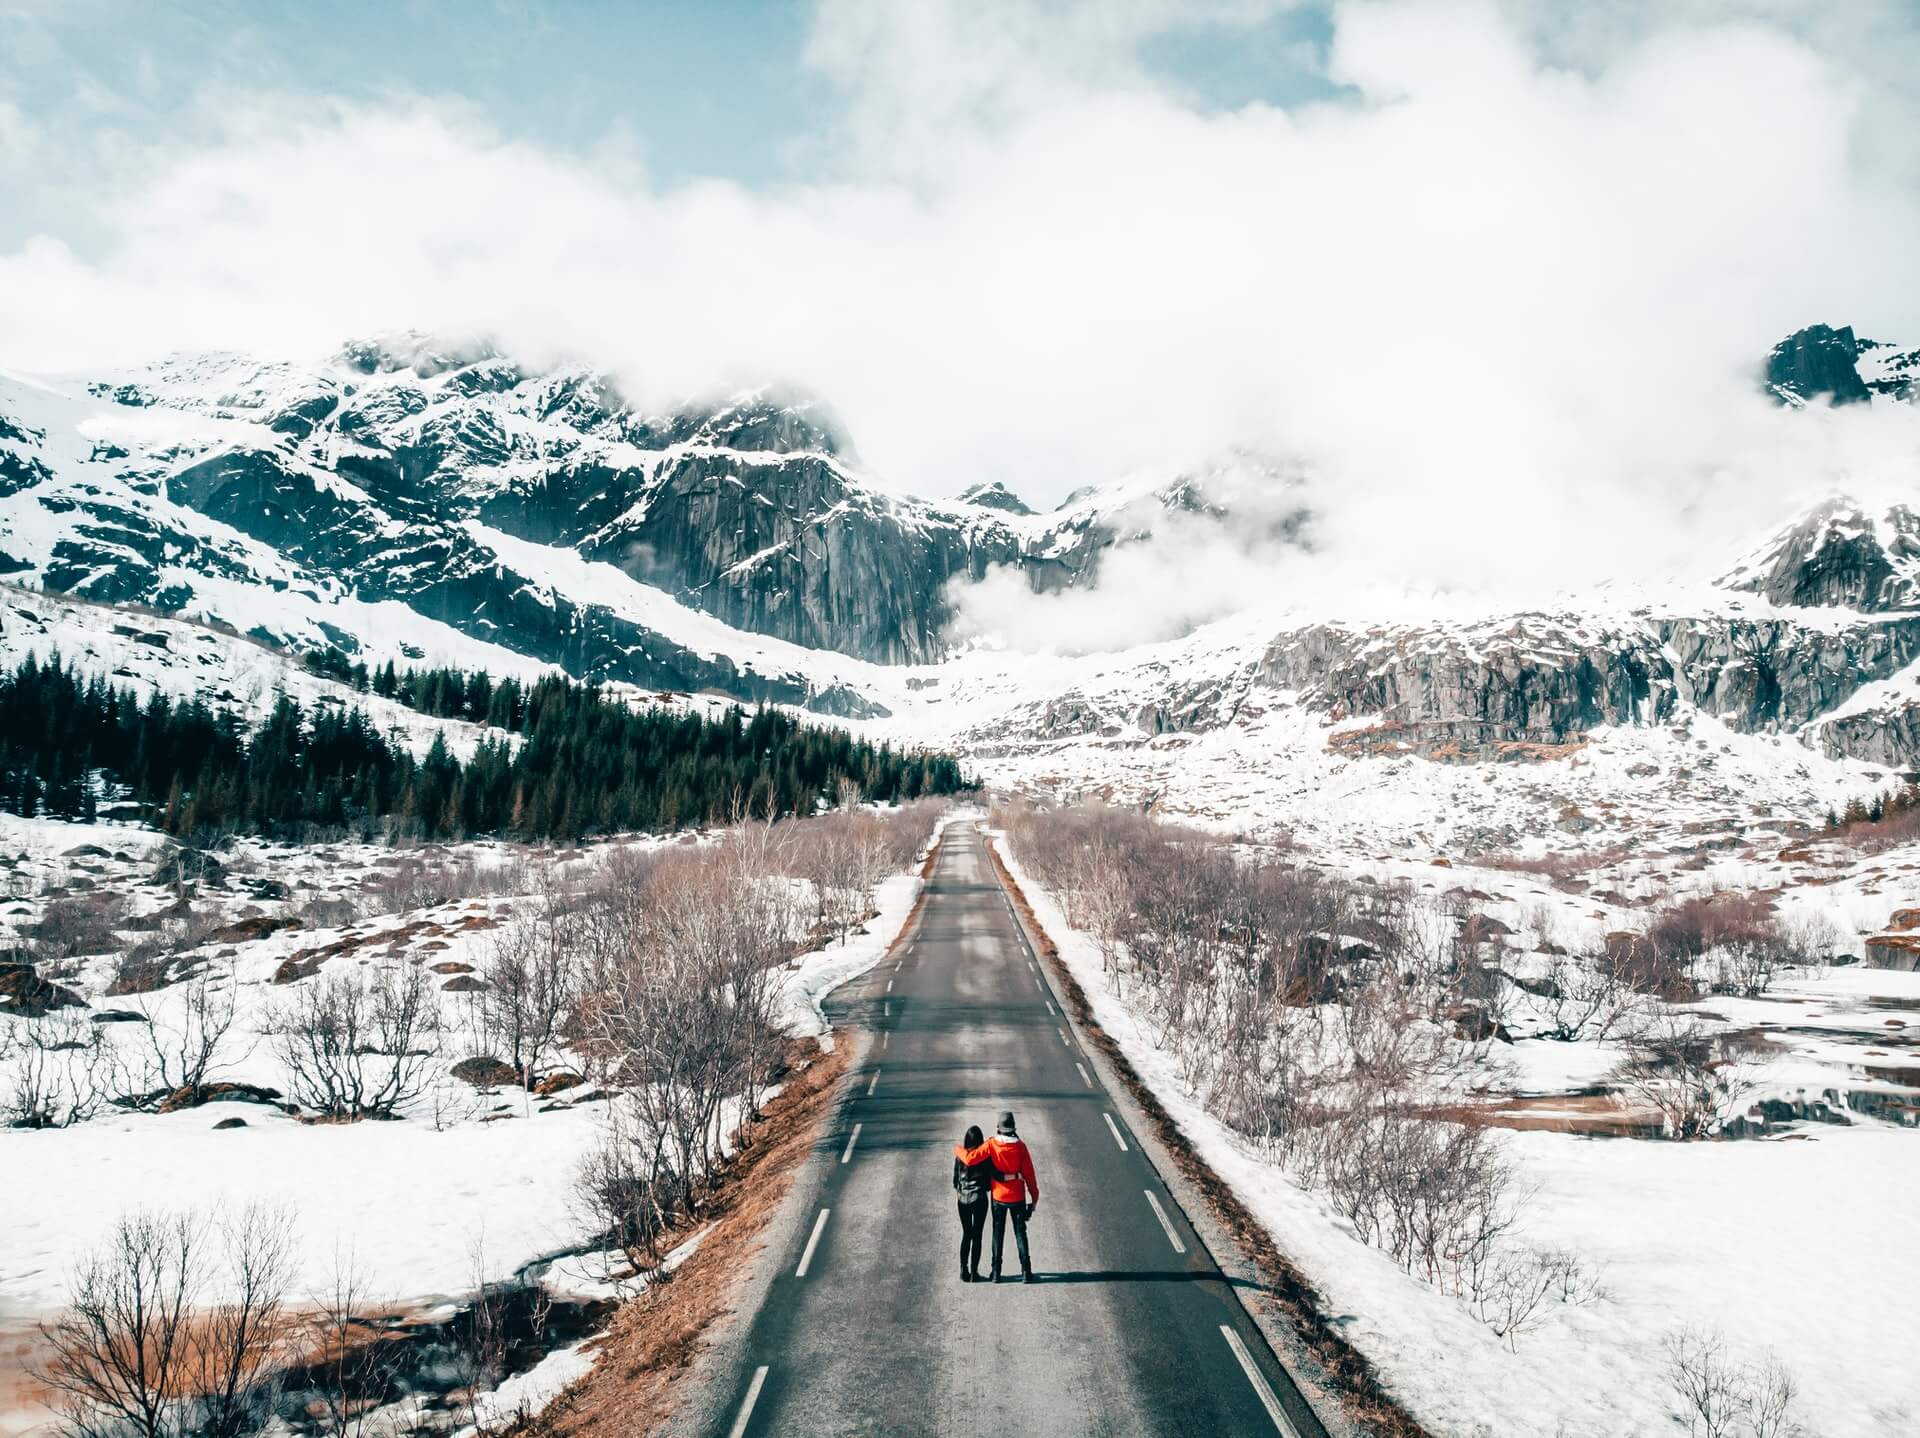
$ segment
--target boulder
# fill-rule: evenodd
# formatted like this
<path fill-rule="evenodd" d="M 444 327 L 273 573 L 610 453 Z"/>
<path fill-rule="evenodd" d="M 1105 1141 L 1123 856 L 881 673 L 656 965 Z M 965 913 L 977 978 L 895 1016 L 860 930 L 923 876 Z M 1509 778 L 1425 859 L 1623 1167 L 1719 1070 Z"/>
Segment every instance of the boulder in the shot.
<path fill-rule="evenodd" d="M 85 1006 L 85 1001 L 73 990 L 39 976 L 30 965 L 10 965 L 0 969 L 0 1013 L 29 1018 L 39 1018 L 58 1009 Z"/>
<path fill-rule="evenodd" d="M 485 991 L 489 986 L 485 981 L 471 974 L 461 974 L 448 979 L 442 985 L 443 992 L 459 993 Z"/>
<path fill-rule="evenodd" d="M 548 1075 L 540 1080 L 535 1086 L 534 1091 L 537 1095 L 545 1097 L 579 1086 L 584 1080 L 583 1076 L 567 1071 L 560 1071 Z"/>
<path fill-rule="evenodd" d="M 1910 972 L 1920 970 L 1920 933 L 1900 932 L 1881 934 L 1868 939 L 1865 946 L 1866 965 L 1873 968 Z"/>
<path fill-rule="evenodd" d="M 247 1121 L 243 1118 L 234 1116 L 222 1119 L 212 1126 L 215 1131 L 228 1130 L 247 1127 Z"/>
<path fill-rule="evenodd" d="M 498 1058 L 482 1055 L 464 1059 L 452 1066 L 450 1071 L 453 1077 L 481 1089 L 517 1084 L 520 1075 L 513 1067 Z"/>
<path fill-rule="evenodd" d="M 166 1113 L 199 1107 L 212 1102 L 234 1102 L 279 1105 L 282 1095 L 278 1089 L 231 1081 L 218 1081 L 182 1087 L 167 1094 L 158 1103 L 157 1112 Z"/>

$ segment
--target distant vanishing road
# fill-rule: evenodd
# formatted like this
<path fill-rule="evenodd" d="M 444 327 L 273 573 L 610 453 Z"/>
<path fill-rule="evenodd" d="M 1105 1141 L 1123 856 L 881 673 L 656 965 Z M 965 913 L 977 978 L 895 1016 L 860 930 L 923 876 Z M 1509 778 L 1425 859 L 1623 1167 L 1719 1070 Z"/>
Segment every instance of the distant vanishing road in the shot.
<path fill-rule="evenodd" d="M 773 1275 L 755 1285 L 679 1430 L 720 1435 L 1065 1435 L 1325 1435 L 1140 1149 L 1037 969 L 974 827 L 949 827 L 918 928 L 897 956 L 834 997 L 834 1018 L 867 1025 L 875 1036 L 839 1117 L 802 1175 L 759 1264 Z M 1043 1197 L 1030 1229 L 1037 1285 L 1021 1284 L 1009 1226 L 1006 1265 L 1012 1283 L 969 1285 L 958 1281 L 958 1221 L 950 1185 L 951 1147 L 971 1122 L 990 1132 L 999 1111 L 1011 1108 L 1035 1157 Z"/>

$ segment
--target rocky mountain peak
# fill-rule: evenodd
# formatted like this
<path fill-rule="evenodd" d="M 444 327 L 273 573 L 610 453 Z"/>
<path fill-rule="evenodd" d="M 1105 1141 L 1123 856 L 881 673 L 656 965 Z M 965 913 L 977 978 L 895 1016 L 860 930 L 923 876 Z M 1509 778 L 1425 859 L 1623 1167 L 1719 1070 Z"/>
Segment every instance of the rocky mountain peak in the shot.
<path fill-rule="evenodd" d="M 1782 404 L 1804 405 L 1824 396 L 1836 405 L 1865 402 L 1872 397 L 1856 368 L 1861 346 L 1851 326 L 1836 329 L 1821 323 L 1801 329 L 1777 344 L 1767 358 L 1764 383 Z"/>
<path fill-rule="evenodd" d="M 1721 578 L 1723 587 L 1759 594 L 1777 605 L 1847 608 L 1872 613 L 1911 608 L 1920 596 L 1920 518 L 1906 505 L 1895 505 L 1876 515 L 1848 497 L 1834 497 L 1785 527 Z"/>
<path fill-rule="evenodd" d="M 977 484 L 967 489 L 958 497 L 961 502 L 1020 516 L 1028 516 L 1036 513 L 1016 494 L 1000 481 L 991 481 Z"/>

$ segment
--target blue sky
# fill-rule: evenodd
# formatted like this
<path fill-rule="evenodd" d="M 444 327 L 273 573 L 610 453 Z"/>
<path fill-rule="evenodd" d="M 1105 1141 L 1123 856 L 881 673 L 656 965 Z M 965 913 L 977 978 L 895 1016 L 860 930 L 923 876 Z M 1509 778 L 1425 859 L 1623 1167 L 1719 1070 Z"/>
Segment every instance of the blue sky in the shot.
<path fill-rule="evenodd" d="M 87 203 L 138 147 L 206 142 L 217 134 L 227 101 L 241 95 L 385 103 L 408 97 L 462 101 L 505 137 L 586 155 L 609 143 L 633 147 L 659 185 L 712 176 L 757 186 L 819 178 L 836 168 L 834 137 L 845 107 L 843 88 L 806 59 L 815 6 L 799 0 L 404 0 L 199 0 L 179 4 L 126 0 L 0 0 L 0 105 L 11 105 L 34 137 L 31 165 L 16 164 L 8 175 L 11 202 L 0 209 L 0 246 L 44 232 L 88 253 L 100 237 Z M 1329 31 L 1325 10 L 1310 3 L 1241 25 L 1171 23 L 1140 36 L 1136 57 L 1151 76 L 1200 107 L 1295 103 L 1333 93 L 1319 69 Z"/>

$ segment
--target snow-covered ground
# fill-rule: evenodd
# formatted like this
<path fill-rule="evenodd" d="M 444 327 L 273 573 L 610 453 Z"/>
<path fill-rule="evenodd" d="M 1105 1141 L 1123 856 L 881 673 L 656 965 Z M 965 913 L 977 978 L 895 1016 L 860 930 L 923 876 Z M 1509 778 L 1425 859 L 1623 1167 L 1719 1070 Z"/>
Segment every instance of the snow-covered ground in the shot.
<path fill-rule="evenodd" d="M 314 1124 L 265 1103 L 218 1101 L 165 1114 L 102 1106 L 94 1116 L 64 1128 L 0 1129 L 0 1168 L 7 1176 L 7 1241 L 0 1249 L 0 1332 L 12 1343 L 67 1301 L 70 1269 L 131 1208 L 234 1211 L 259 1201 L 293 1216 L 298 1250 L 294 1295 L 322 1293 L 343 1263 L 362 1277 L 369 1302 L 427 1312 L 475 1289 L 477 1251 L 490 1282 L 578 1245 L 584 1233 L 571 1197 L 580 1158 L 601 1136 L 605 1103 L 566 1092 L 544 1099 L 511 1085 L 482 1091 L 444 1072 L 462 1054 L 469 995 L 441 989 L 441 1015 L 454 1034 L 430 1088 L 395 1121 Z M 263 935 L 215 933 L 185 956 L 205 960 L 216 985 L 233 996 L 236 1021 L 216 1080 L 286 1088 L 286 1073 L 260 1030 L 265 1015 L 297 987 L 273 981 L 288 958 L 331 949 L 317 973 L 419 964 L 455 983 L 464 969 L 484 970 L 499 925 L 538 890 L 544 868 L 594 864 L 598 850 L 546 851 L 485 842 L 397 850 L 364 843 L 297 848 L 246 839 L 221 852 L 225 882 L 194 897 L 207 926 L 308 916 L 300 925 Z M 145 828 L 112 822 L 83 825 L 0 816 L 11 898 L 0 911 L 0 948 L 31 928 L 54 898 L 122 896 L 116 920 L 137 938 L 147 920 L 171 912 L 175 891 L 152 878 L 156 861 L 174 847 Z M 922 881 L 912 872 L 882 882 L 875 917 L 850 939 L 807 954 L 784 973 L 783 1014 L 796 1033 L 825 1035 L 818 1002 L 831 989 L 876 963 L 907 921 Z M 108 992 L 128 941 L 108 952 L 41 970 L 88 1001 L 78 1020 L 108 1010 L 134 1010 L 163 1032 L 183 1024 L 190 984 L 119 996 Z M 553 1358 L 501 1401 L 530 1401 L 587 1360 Z M 132 1057 L 145 1022 L 99 1024 L 107 1043 Z M 359 907 L 353 921 L 326 920 L 326 903 L 352 899 Z M 0 1087 L 11 1083 L 19 1057 L 0 1044 Z M 553 1284 L 572 1292 L 594 1277 L 554 1269 Z M 0 1026 L 23 1027 L 30 1020 L 0 1013 Z M 474 897 L 433 898 L 449 885 Z M 0 1431 L 21 1422 L 0 1411 Z"/>
<path fill-rule="evenodd" d="M 1362 1243 L 1328 1203 L 1207 1112 L 1122 998 L 1108 992 L 1097 948 L 1007 853 L 1028 898 L 1107 1029 L 1203 1155 L 1319 1289 L 1348 1340 L 1375 1362 L 1389 1388 L 1436 1434 L 1618 1438 L 1679 1432 L 1663 1343 L 1678 1328 L 1719 1332 L 1737 1361 L 1778 1357 L 1799 1384 L 1798 1414 L 1807 1431 L 1835 1438 L 1883 1438 L 1920 1430 L 1920 1383 L 1897 1312 L 1920 1283 L 1920 1246 L 1910 1241 L 1912 1195 L 1920 1189 L 1920 1130 L 1856 1114 L 1851 1125 L 1798 1124 L 1765 1138 L 1684 1144 L 1531 1130 L 1503 1135 L 1525 1183 L 1538 1189 L 1524 1207 L 1523 1240 L 1576 1251 L 1598 1275 L 1603 1293 L 1590 1303 L 1558 1304 L 1511 1348 L 1458 1300 L 1405 1273 L 1390 1254 Z M 1753 1096 L 1889 1087 L 1863 1064 L 1874 1053 L 1920 1067 L 1908 1034 L 1920 1028 L 1920 975 L 1843 967 L 1794 972 L 1760 1000 L 1713 999 L 1699 1006 L 1719 1028 L 1758 1028 L 1763 1047 Z M 1836 857 L 1837 881 L 1788 890 L 1781 906 L 1823 914 L 1853 945 L 1920 893 L 1911 865 Z M 1512 915 L 1515 928 L 1555 899 L 1573 910 L 1553 919 L 1564 944 L 1629 920 L 1527 875 L 1386 861 L 1375 871 L 1501 895 L 1485 911 Z M 1609 1074 L 1620 1055 L 1601 1046 L 1523 1038 L 1495 1049 L 1494 1093 L 1564 1092 Z M 1895 1086 L 1916 1100 L 1913 1066 Z M 1712 877 L 1695 871 L 1679 877 L 1704 886 Z"/>

